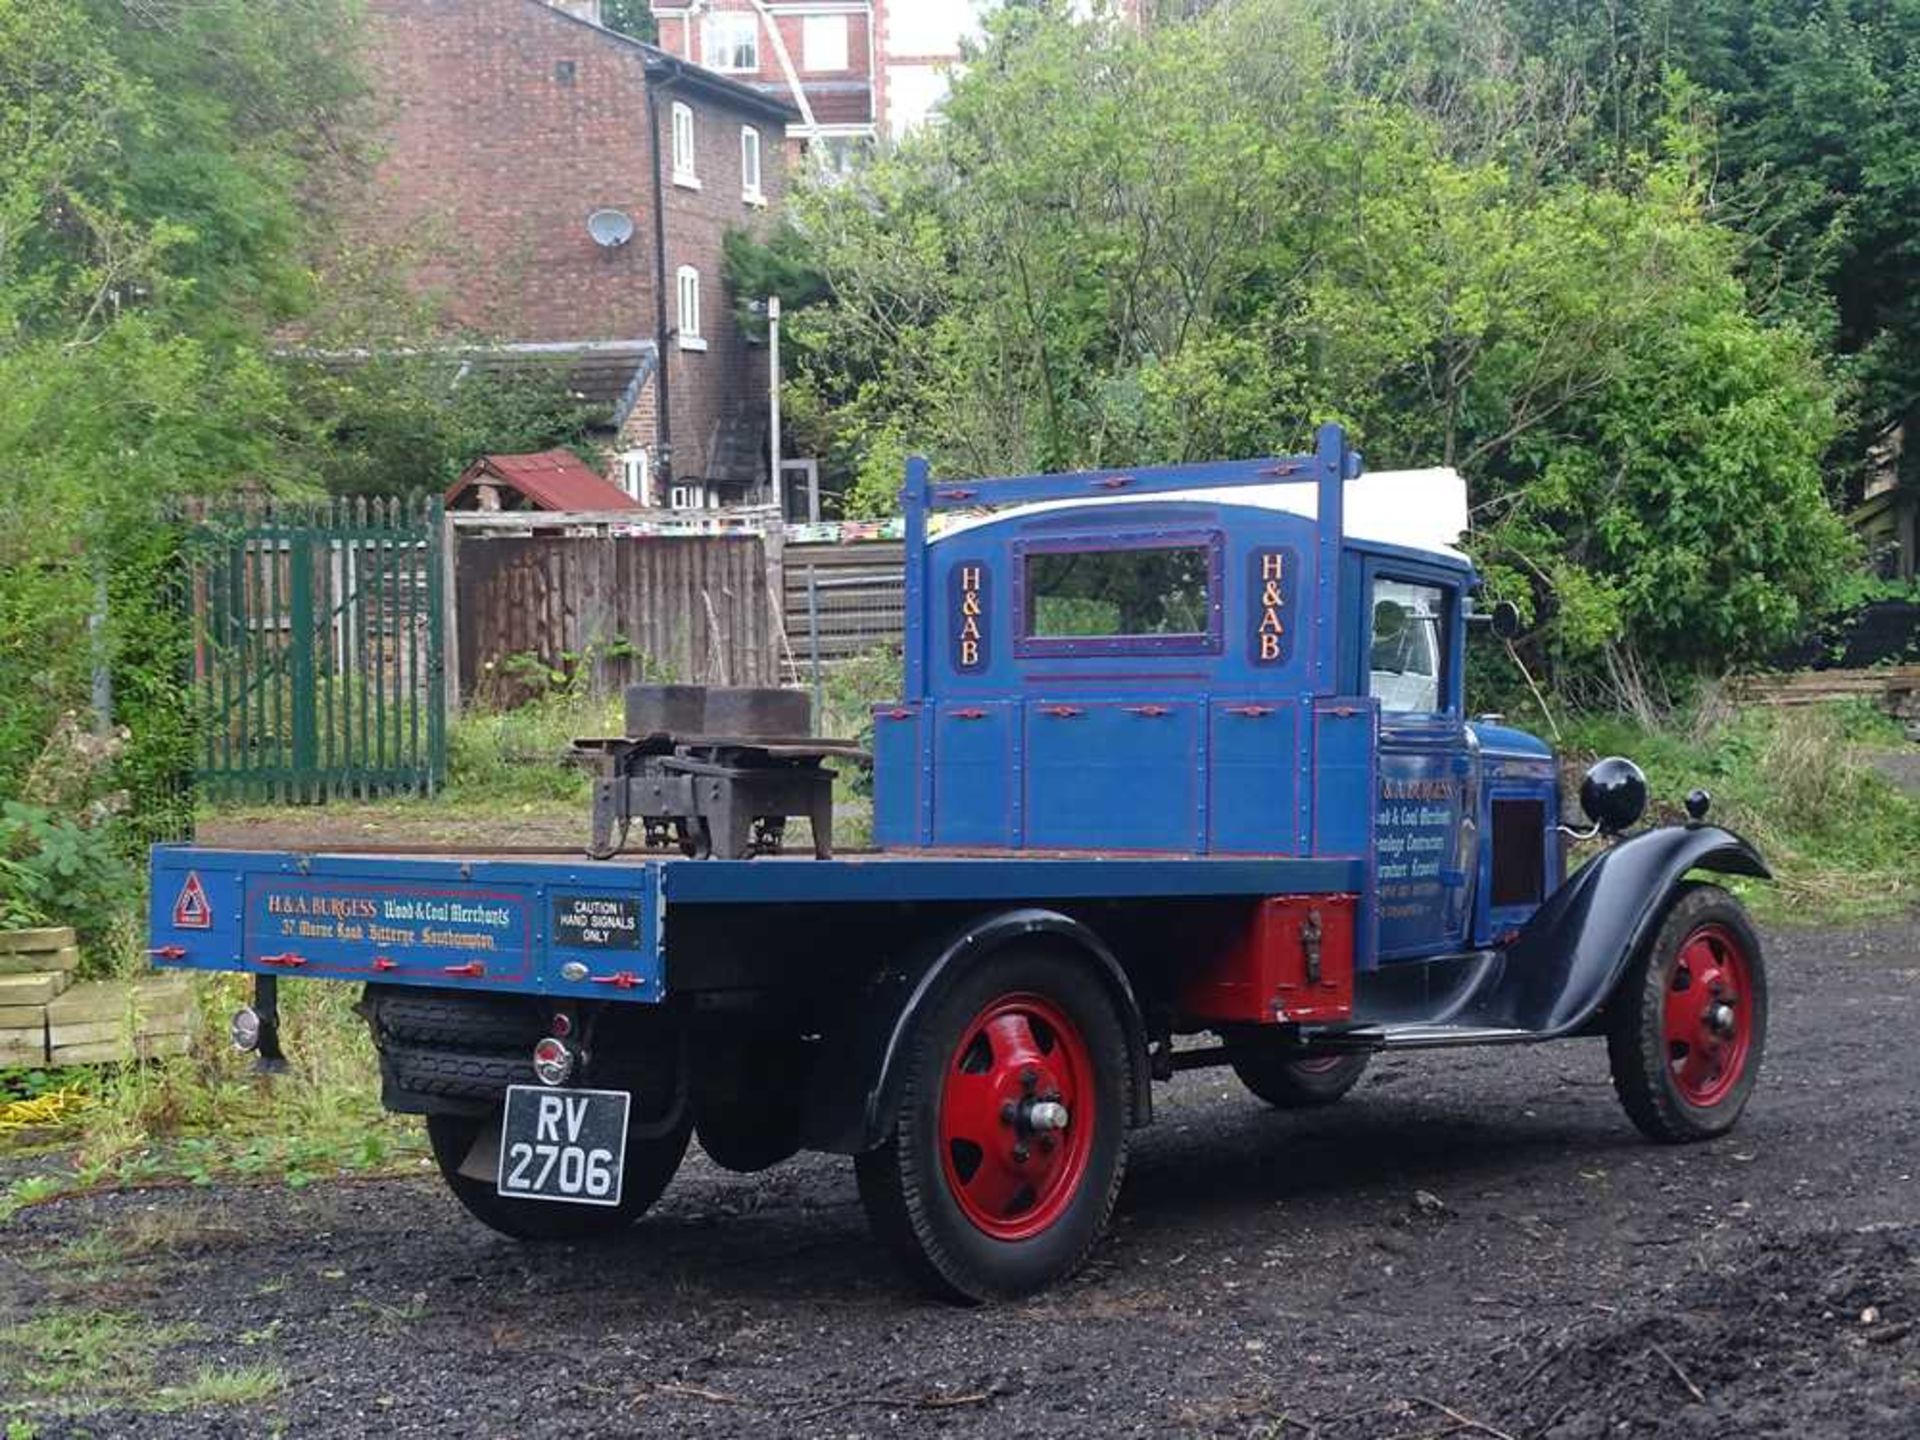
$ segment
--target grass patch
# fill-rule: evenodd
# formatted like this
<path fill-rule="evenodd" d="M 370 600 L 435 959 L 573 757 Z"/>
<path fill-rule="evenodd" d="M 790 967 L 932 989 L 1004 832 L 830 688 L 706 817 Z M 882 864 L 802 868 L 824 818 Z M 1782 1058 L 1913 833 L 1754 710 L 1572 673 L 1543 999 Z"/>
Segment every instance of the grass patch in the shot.
<path fill-rule="evenodd" d="M 1616 717 L 1577 716 L 1563 724 L 1565 757 L 1581 766 L 1598 754 L 1627 754 L 1646 769 L 1653 798 L 1649 818 L 1664 822 L 1684 818 L 1681 801 L 1690 788 L 1704 786 L 1715 796 L 1710 818 L 1754 842 L 1775 872 L 1774 883 L 1731 881 L 1761 917 L 1777 923 L 1827 923 L 1898 911 L 1920 902 L 1920 799 L 1903 792 L 1874 768 L 1868 757 L 1875 748 L 1899 743 L 1900 730 L 1871 707 L 1852 703 L 1798 708 L 1740 710 L 1710 706 L 1653 732 Z"/>
<path fill-rule="evenodd" d="M 193 1326 L 155 1325 L 116 1311 L 55 1311 L 0 1330 L 0 1378 L 30 1399 L 83 1408 L 112 1403 L 135 1403 L 153 1389 L 154 1370 L 163 1350 L 193 1336 Z"/>
<path fill-rule="evenodd" d="M 119 1406 L 156 1413 L 174 1413 L 261 1403 L 276 1396 L 285 1386 L 284 1374 L 274 1365 L 201 1366 L 183 1383 L 161 1386 L 158 1378 L 168 1351 L 198 1334 L 194 1325 L 156 1324 L 120 1312 L 101 1310 L 54 1310 L 0 1331 L 0 1378 L 13 1402 L 49 1406 L 66 1415 Z M 16 1416 L 8 1424 L 30 1427 L 25 1416 Z"/>
<path fill-rule="evenodd" d="M 175 1413 L 219 1407 L 260 1404 L 274 1397 L 285 1388 L 285 1376 L 277 1366 L 251 1365 L 236 1367 L 203 1367 L 185 1384 L 162 1388 L 143 1408 L 159 1413 Z"/>

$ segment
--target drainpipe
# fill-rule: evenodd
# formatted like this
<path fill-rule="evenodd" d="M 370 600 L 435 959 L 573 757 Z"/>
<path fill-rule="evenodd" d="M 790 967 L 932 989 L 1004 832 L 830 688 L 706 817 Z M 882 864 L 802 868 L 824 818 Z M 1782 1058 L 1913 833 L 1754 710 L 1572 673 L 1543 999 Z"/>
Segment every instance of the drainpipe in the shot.
<path fill-rule="evenodd" d="M 656 297 L 657 397 L 657 428 L 656 464 L 662 493 L 670 498 L 670 487 L 673 475 L 669 369 L 669 322 L 664 213 L 665 199 L 659 118 L 659 89 L 648 76 L 648 115 L 651 138 L 654 258 Z"/>

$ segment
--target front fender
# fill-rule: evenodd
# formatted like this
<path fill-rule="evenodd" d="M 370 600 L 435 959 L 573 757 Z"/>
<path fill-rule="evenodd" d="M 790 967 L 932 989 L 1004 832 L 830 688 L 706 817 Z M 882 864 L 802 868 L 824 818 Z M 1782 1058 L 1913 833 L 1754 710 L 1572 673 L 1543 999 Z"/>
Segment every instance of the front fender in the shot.
<path fill-rule="evenodd" d="M 829 1036 L 808 1096 L 802 1148 L 845 1154 L 859 1154 L 882 1144 L 893 1127 L 912 1036 L 919 1018 L 961 967 L 1024 937 L 1049 936 L 1084 954 L 1114 999 L 1133 1057 L 1133 1092 L 1128 1098 L 1132 1125 L 1146 1124 L 1151 1116 L 1151 1095 L 1144 1025 L 1126 973 L 1108 947 L 1090 929 L 1070 916 L 1044 909 L 1026 908 L 998 913 L 935 936 L 888 964 L 859 996 L 845 1026 Z"/>
<path fill-rule="evenodd" d="M 1716 826 L 1693 825 L 1658 828 L 1619 842 L 1585 864 L 1546 900 L 1506 950 L 1499 993 L 1501 1010 L 1494 1022 L 1534 1031 L 1544 1039 L 1566 1034 L 1586 1023 L 1611 994 L 1622 973 L 1654 933 L 1685 876 L 1696 869 L 1768 879 L 1772 874 L 1755 848 L 1740 836 Z"/>

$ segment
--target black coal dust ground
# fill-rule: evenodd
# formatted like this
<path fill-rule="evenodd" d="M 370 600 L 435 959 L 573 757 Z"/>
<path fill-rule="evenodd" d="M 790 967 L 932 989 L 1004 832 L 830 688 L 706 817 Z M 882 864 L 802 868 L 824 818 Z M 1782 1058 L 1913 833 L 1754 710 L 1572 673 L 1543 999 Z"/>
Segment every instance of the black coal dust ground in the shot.
<path fill-rule="evenodd" d="M 923 1300 L 903 1287 L 864 1229 L 848 1162 L 805 1156 L 758 1177 L 731 1177 L 695 1156 L 655 1212 L 615 1247 L 529 1250 L 485 1233 L 428 1176 L 288 1189 L 238 1186 L 77 1198 L 27 1209 L 0 1234 L 0 1321 L 41 1339 L 37 1358 L 0 1354 L 0 1411 L 26 1435 L 994 1436 L 1551 1437 L 1920 1436 L 1920 1032 L 1920 919 L 1771 936 L 1775 1023 L 1762 1086 L 1740 1130 L 1714 1145 L 1674 1149 L 1644 1144 L 1615 1105 L 1597 1043 L 1390 1059 L 1338 1108 L 1304 1117 L 1267 1111 L 1224 1073 L 1192 1073 L 1160 1092 L 1159 1124 L 1138 1136 L 1114 1231 L 1084 1275 L 1025 1305 L 964 1311 Z M 83 1361 L 45 1344 L 49 1323 L 85 1328 L 102 1316 L 137 1370 L 132 1392 L 47 1369 Z M 270 1376 L 266 1397 L 164 1410 L 113 1398 L 209 1368 Z"/>

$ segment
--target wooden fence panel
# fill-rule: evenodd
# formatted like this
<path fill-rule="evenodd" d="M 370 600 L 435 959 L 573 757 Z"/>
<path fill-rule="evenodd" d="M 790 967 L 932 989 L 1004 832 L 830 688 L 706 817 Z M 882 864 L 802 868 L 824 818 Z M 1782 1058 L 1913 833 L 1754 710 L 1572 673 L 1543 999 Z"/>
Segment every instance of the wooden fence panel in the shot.
<path fill-rule="evenodd" d="M 758 535 L 738 533 L 675 536 L 548 532 L 504 534 L 460 533 L 454 566 L 461 694 L 508 704 L 529 693 L 525 669 L 530 659 L 570 674 L 589 665 L 591 689 L 604 694 L 640 678 L 727 685 L 779 684 L 764 546 Z"/>

